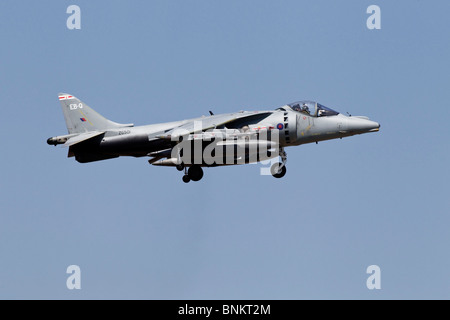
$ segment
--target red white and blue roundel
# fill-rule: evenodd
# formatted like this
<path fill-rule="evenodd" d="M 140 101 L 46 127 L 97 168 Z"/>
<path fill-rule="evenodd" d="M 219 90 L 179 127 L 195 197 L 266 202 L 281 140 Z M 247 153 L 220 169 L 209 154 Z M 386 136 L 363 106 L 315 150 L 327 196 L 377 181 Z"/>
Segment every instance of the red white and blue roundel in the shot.
<path fill-rule="evenodd" d="M 278 130 L 282 130 L 284 127 L 282 123 L 278 123 L 280 124 L 277 124 L 277 128 Z"/>

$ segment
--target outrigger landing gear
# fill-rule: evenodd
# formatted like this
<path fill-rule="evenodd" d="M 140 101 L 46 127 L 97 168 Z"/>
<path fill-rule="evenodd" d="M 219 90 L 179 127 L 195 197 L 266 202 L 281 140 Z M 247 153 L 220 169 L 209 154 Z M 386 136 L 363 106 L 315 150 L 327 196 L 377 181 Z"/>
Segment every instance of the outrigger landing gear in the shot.
<path fill-rule="evenodd" d="M 285 175 L 287 170 L 286 167 L 287 159 L 287 155 L 283 148 L 280 148 L 279 152 L 281 159 L 282 162 L 280 162 L 276 163 L 271 166 L 271 173 L 273 177 L 277 178 L 281 178 Z"/>
<path fill-rule="evenodd" d="M 192 165 L 187 171 L 185 167 L 184 170 L 185 170 L 185 174 L 182 178 L 183 182 L 187 183 L 192 180 L 193 181 L 198 181 L 202 179 L 204 172 L 203 174 L 203 169 L 198 165 Z"/>

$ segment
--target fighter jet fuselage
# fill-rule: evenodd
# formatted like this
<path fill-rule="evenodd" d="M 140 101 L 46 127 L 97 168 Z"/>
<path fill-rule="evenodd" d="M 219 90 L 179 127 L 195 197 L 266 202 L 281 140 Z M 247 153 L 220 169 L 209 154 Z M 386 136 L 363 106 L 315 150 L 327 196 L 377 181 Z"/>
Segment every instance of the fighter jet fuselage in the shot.
<path fill-rule="evenodd" d="M 198 181 L 203 177 L 203 167 L 252 163 L 279 157 L 281 161 L 273 165 L 271 170 L 273 177 L 280 178 L 285 175 L 287 156 L 284 148 L 378 131 L 380 125 L 366 117 L 360 116 L 347 116 L 313 101 L 301 101 L 285 105 L 274 110 L 264 111 L 242 111 L 233 113 L 204 116 L 187 120 L 141 126 L 130 124 L 119 124 L 106 119 L 72 95 L 60 93 L 59 98 L 61 103 L 69 134 L 50 138 L 46 142 L 51 145 L 62 145 L 69 148 L 68 157 L 74 157 L 80 163 L 116 158 L 122 156 L 149 157 L 149 164 L 160 166 L 172 166 L 185 173 L 183 182 Z"/>

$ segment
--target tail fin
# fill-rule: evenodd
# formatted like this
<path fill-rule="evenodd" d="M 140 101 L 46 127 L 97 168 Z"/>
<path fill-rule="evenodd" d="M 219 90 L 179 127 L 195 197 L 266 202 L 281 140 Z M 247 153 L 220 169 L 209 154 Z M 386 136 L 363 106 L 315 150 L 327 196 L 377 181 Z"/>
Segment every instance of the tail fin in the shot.
<path fill-rule="evenodd" d="M 110 129 L 124 127 L 130 127 L 134 124 L 122 124 L 116 123 L 105 118 L 78 99 L 70 94 L 60 93 L 59 96 L 64 116 L 69 134 L 77 133 L 81 133 L 93 131 L 104 131 Z"/>

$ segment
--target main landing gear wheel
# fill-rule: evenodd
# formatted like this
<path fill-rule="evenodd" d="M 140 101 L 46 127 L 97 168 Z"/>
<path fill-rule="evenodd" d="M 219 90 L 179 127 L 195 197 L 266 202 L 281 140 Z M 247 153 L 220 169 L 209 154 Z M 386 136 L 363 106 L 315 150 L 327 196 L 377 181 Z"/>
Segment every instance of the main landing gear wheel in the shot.
<path fill-rule="evenodd" d="M 273 177 L 277 178 L 281 178 L 285 175 L 287 170 L 285 165 L 281 164 L 283 163 L 278 162 L 278 163 L 273 164 L 271 168 L 271 173 Z"/>
<path fill-rule="evenodd" d="M 192 165 L 188 170 L 188 174 L 189 178 L 193 181 L 198 181 L 202 179 L 203 175 L 203 170 L 200 166 L 196 165 Z"/>
<path fill-rule="evenodd" d="M 183 182 L 188 183 L 189 183 L 191 179 L 190 179 L 188 175 L 187 174 L 182 177 Z"/>
<path fill-rule="evenodd" d="M 198 181 L 202 179 L 203 175 L 203 169 L 198 165 L 194 165 L 190 167 L 188 168 L 190 169 L 184 168 L 185 173 L 183 177 L 182 178 L 183 182 L 187 183 L 191 181 Z"/>

